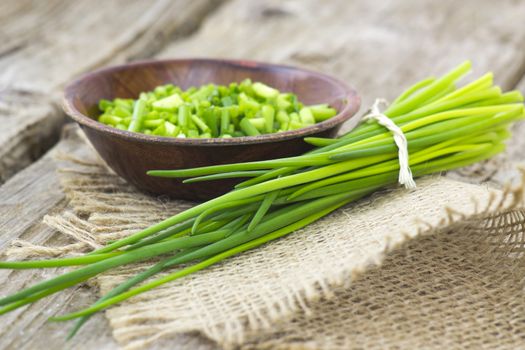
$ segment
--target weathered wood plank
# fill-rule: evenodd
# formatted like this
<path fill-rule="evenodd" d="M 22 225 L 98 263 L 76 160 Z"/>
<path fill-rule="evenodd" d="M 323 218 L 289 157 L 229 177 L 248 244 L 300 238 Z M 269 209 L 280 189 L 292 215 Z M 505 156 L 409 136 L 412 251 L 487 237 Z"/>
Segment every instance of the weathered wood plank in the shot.
<path fill-rule="evenodd" d="M 434 1 L 360 1 L 330 0 L 320 5 L 318 1 L 311 0 L 299 2 L 274 0 L 262 2 L 253 2 L 238 0 L 225 5 L 209 18 L 196 35 L 168 46 L 160 53 L 159 57 L 204 56 L 255 59 L 304 66 L 334 75 L 354 86 L 363 98 L 363 107 L 369 106 L 375 97 L 392 99 L 407 85 L 430 74 L 439 74 L 467 59 L 472 59 L 476 73 L 492 70 L 503 88 L 514 87 L 525 70 L 525 28 L 523 24 L 525 9 L 525 3 L 510 0 L 480 3 L 474 0 L 463 1 L 460 6 L 454 0 Z"/>
<path fill-rule="evenodd" d="M 26 165 L 31 163 L 49 148 L 58 140 L 59 128 L 65 118 L 58 110 L 55 104 L 51 103 L 49 98 L 40 94 L 9 90 L 0 94 L 0 120 L 2 127 L 0 133 L 0 184 L 6 180 Z"/>
<path fill-rule="evenodd" d="M 64 116 L 57 106 L 60 99 L 60 87 L 76 75 L 104 64 L 122 62 L 127 60 L 148 57 L 158 51 L 168 40 L 190 34 L 206 15 L 220 4 L 221 0 L 179 0 L 175 1 L 161 0 L 151 1 L 141 0 L 93 1 L 87 0 L 75 1 L 57 0 L 42 2 L 27 0 L 13 0 L 0 2 L 0 118 L 5 126 L 0 129 L 0 183 L 30 163 L 56 142 Z"/>
<path fill-rule="evenodd" d="M 0 131 L 0 184 L 33 161 L 54 143 L 58 136 L 64 117 L 57 106 L 61 85 L 73 76 L 100 65 L 151 56 L 166 42 L 191 33 L 206 15 L 221 3 L 217 0 L 139 1 L 82 1 L 74 2 L 55 0 L 49 2 L 13 1 L 0 3 L 0 116 L 3 125 Z M 40 244 L 56 244 L 67 239 L 57 236 L 41 222 L 44 215 L 64 207 L 65 201 L 55 171 L 57 166 L 50 160 L 55 152 L 75 152 L 68 141 L 64 141 L 50 153 L 0 187 L 0 251 L 4 250 L 14 238 L 20 238 Z M 33 349 L 42 347 L 42 341 L 48 348 L 57 349 L 67 347 L 64 341 L 67 328 L 62 324 L 50 324 L 45 321 L 51 314 L 64 312 L 63 307 L 76 308 L 90 304 L 96 296 L 92 289 L 80 289 L 67 291 L 49 299 L 2 317 L 0 333 L 0 349 Z M 74 348 L 116 348 L 106 321 L 101 314 L 76 338 Z M 41 273 L 0 271 L 0 283 L 3 294 L 11 293 L 43 277 Z M 55 274 L 56 270 L 47 270 L 46 277 Z M 196 340 L 189 339 L 190 344 Z"/>
<path fill-rule="evenodd" d="M 364 104 L 368 105 L 376 95 L 391 98 L 403 87 L 426 73 L 439 73 L 467 57 L 473 58 L 478 71 L 493 68 L 504 88 L 512 87 L 522 74 L 525 53 L 520 50 L 525 42 L 525 30 L 521 24 L 525 3 L 506 1 L 499 3 L 467 1 L 459 8 L 454 1 L 430 2 L 388 1 L 380 2 L 334 0 L 319 6 L 319 2 L 311 1 L 296 2 L 285 1 L 250 2 L 237 0 L 226 5 L 210 18 L 199 32 L 182 42 L 175 42 L 159 57 L 205 56 L 249 58 L 302 65 L 334 74 L 354 85 L 365 97 Z M 62 192 L 55 190 L 58 183 L 50 157 L 46 156 L 14 177 L 0 188 L 0 215 L 0 232 L 6 235 L 1 244 L 5 247 L 8 239 L 19 237 L 38 243 L 54 243 L 58 238 L 40 223 L 43 215 L 50 211 L 59 210 L 65 205 Z M 68 291 L 53 299 L 29 307 L 19 314 L 0 318 L 0 348 L 38 348 L 43 338 L 50 348 L 61 348 L 66 328 L 43 323 L 44 316 L 36 316 L 49 306 L 51 314 L 68 304 L 73 291 Z M 100 325 L 91 322 L 76 340 L 75 345 L 82 344 L 87 348 L 114 346 L 103 318 L 99 318 Z M 1 294 L 8 293 L 40 277 L 24 271 L 16 274 L 0 274 Z M 193 348 L 210 346 L 196 338 L 178 338 L 159 345 L 159 348 Z M 93 300 L 93 291 L 82 291 L 83 306 Z M 17 47 L 16 27 L 10 31 L 10 47 Z M 52 152 L 68 150 L 66 141 L 62 141 Z M 523 136 L 524 128 L 520 126 L 518 133 Z M 7 18 L 2 12 L 0 6 L 0 19 Z M 25 338 L 20 337 L 25 325 Z M 517 143 L 516 153 L 522 147 Z"/>
<path fill-rule="evenodd" d="M 15 7 L 0 23 L 0 32 L 7 43 L 0 48 L 0 84 L 14 89 L 47 92 L 65 83 L 75 75 L 109 62 L 124 61 L 133 58 L 148 57 L 157 50 L 174 34 L 185 35 L 195 28 L 205 15 L 220 2 L 212 0 L 203 0 L 195 1 L 187 0 L 169 1 L 165 0 L 147 1 L 143 0 L 91 1 L 59 1 L 45 2 L 33 8 L 34 1 L 27 0 L 3 2 L 3 7 Z"/>

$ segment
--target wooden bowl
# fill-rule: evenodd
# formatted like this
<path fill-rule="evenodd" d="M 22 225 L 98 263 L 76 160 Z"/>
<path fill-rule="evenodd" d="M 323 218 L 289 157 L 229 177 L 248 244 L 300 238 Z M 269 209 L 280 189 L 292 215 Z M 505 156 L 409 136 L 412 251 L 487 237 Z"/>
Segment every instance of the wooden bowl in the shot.
<path fill-rule="evenodd" d="M 190 168 L 210 165 L 261 160 L 298 155 L 312 148 L 302 140 L 307 136 L 331 137 L 335 135 L 343 123 L 355 115 L 360 105 L 360 99 L 355 91 L 339 80 L 323 74 L 293 67 L 237 60 L 194 59 L 156 60 L 136 62 L 102 69 L 86 74 L 66 86 L 63 101 L 63 110 L 79 124 L 98 153 L 115 172 L 141 190 L 155 194 L 164 194 L 174 198 L 193 200 L 205 200 L 227 192 L 240 179 L 184 184 L 178 179 L 159 178 L 146 175 L 146 170 Z M 100 113 L 97 106 L 100 99 L 137 98 L 140 92 L 152 90 L 159 85 L 172 83 L 180 86 L 184 89 L 209 83 L 224 84 L 241 81 L 246 78 L 266 83 L 284 92 L 292 92 L 298 95 L 299 100 L 307 104 L 327 103 L 338 110 L 338 114 L 332 118 L 309 127 L 297 130 L 251 137 L 195 139 L 168 138 L 124 131 L 99 123 L 96 119 Z M 351 123 L 357 123 L 357 118 L 352 118 Z"/>

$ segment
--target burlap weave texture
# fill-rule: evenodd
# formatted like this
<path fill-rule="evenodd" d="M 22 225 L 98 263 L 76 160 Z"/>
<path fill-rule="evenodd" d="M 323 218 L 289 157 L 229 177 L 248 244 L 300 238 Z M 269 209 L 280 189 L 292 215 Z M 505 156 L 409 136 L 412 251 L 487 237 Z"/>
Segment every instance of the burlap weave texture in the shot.
<path fill-rule="evenodd" d="M 525 214 L 522 208 L 521 190 L 501 192 L 436 176 L 418 180 L 418 188 L 412 192 L 399 188 L 384 190 L 348 206 L 298 232 L 188 277 L 133 298 L 107 311 L 114 336 L 125 349 L 143 349 L 180 333 L 199 332 L 224 348 L 271 349 L 436 348 L 525 348 L 525 302 L 522 292 L 525 268 L 522 257 Z M 47 223 L 72 238 L 71 245 L 41 251 L 20 241 L 10 254 L 21 254 L 29 247 L 34 248 L 33 254 L 51 255 L 84 251 L 147 226 L 188 207 L 190 203 L 151 197 L 138 192 L 109 171 L 79 139 L 74 139 L 83 149 L 80 157 L 65 156 L 60 165 L 64 188 L 70 200 L 70 208 L 61 214 L 46 218 Z M 99 276 L 97 280 L 103 293 L 145 265 L 137 265 Z"/>

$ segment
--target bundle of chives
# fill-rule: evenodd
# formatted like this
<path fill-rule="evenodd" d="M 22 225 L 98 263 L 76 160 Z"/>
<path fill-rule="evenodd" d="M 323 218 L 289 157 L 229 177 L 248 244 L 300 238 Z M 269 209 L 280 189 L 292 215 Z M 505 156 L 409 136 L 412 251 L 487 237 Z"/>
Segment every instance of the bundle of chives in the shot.
<path fill-rule="evenodd" d="M 389 132 L 371 120 L 336 139 L 314 138 L 305 139 L 318 148 L 301 156 L 257 162 L 224 165 L 182 170 L 151 170 L 150 175 L 168 177 L 192 177 L 185 182 L 192 182 L 235 177 L 250 178 L 237 185 L 235 190 L 189 209 L 121 240 L 109 244 L 84 256 L 40 261 L 0 262 L 0 268 L 15 269 L 83 265 L 77 269 L 37 284 L 0 300 L 0 315 L 79 283 L 115 267 L 160 256 L 160 261 L 112 290 L 89 308 L 52 320 L 67 320 L 80 317 L 71 335 L 94 313 L 165 283 L 178 279 L 237 254 L 288 234 L 319 219 L 340 207 L 385 186 L 396 183 L 399 169 L 396 147 Z M 453 169 L 487 159 L 505 149 L 503 141 L 510 136 L 509 127 L 514 121 L 525 118 L 522 95 L 518 92 L 502 93 L 498 87 L 493 86 L 492 75 L 488 74 L 460 88 L 456 88 L 456 81 L 470 70 L 470 62 L 465 62 L 440 78 L 428 78 L 414 85 L 399 96 L 384 113 L 400 127 L 407 139 L 412 173 L 417 176 Z M 182 264 L 187 264 L 174 272 L 135 287 L 159 272 Z"/>

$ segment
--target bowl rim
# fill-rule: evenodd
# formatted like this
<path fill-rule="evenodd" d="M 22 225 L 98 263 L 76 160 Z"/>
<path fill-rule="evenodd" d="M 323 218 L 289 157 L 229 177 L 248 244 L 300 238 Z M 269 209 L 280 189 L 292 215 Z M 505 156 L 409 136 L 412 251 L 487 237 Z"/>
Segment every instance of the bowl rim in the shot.
<path fill-rule="evenodd" d="M 79 124 L 106 134 L 131 141 L 140 141 L 159 144 L 183 146 L 230 146 L 283 141 L 318 133 L 332 128 L 345 122 L 355 116 L 361 105 L 361 99 L 356 90 L 340 80 L 329 75 L 295 66 L 269 63 L 251 60 L 204 58 L 178 58 L 176 59 L 152 59 L 136 61 L 124 64 L 105 67 L 83 74 L 66 85 L 62 99 L 62 108 L 66 114 Z M 181 63 L 186 62 L 195 62 L 227 64 L 233 66 L 265 69 L 266 68 L 281 69 L 301 71 L 317 78 L 325 80 L 342 88 L 347 102 L 342 110 L 333 117 L 321 122 L 304 128 L 283 132 L 250 136 L 226 138 L 180 138 L 151 135 L 118 129 L 104 124 L 83 114 L 74 106 L 73 99 L 77 90 L 81 87 L 85 80 L 90 79 L 101 74 L 106 74 L 121 70 L 156 64 Z M 356 126 L 360 118 L 356 118 L 350 127 Z"/>

